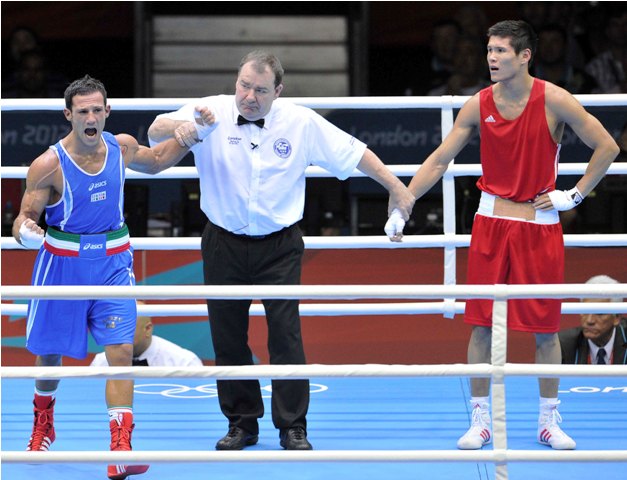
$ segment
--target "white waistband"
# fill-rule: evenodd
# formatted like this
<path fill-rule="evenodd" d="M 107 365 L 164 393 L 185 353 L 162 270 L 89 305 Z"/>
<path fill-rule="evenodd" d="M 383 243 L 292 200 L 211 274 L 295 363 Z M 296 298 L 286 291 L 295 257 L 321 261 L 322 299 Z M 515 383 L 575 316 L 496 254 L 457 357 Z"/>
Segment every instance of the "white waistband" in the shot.
<path fill-rule="evenodd" d="M 535 210 L 535 220 L 526 220 L 522 218 L 514 217 L 507 217 L 494 215 L 494 204 L 497 197 L 482 190 L 479 206 L 477 212 L 477 214 L 490 217 L 499 218 L 504 218 L 510 220 L 534 223 L 539 224 L 554 224 L 559 223 L 559 216 L 558 211 L 554 209 L 546 211 L 544 210 Z"/>

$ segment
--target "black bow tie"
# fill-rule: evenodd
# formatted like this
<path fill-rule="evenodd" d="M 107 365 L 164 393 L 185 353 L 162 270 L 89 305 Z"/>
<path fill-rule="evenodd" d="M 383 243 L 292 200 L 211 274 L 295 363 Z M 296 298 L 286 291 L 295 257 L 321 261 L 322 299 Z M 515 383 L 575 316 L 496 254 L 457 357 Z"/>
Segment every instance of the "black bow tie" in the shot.
<path fill-rule="evenodd" d="M 237 125 L 240 126 L 244 124 L 251 123 L 252 123 L 258 126 L 259 128 L 263 128 L 265 121 L 263 118 L 256 120 L 249 120 L 240 115 L 238 115 L 237 121 Z"/>
<path fill-rule="evenodd" d="M 146 359 L 142 360 L 138 358 L 133 358 L 132 363 L 133 366 L 148 366 L 148 362 Z"/>

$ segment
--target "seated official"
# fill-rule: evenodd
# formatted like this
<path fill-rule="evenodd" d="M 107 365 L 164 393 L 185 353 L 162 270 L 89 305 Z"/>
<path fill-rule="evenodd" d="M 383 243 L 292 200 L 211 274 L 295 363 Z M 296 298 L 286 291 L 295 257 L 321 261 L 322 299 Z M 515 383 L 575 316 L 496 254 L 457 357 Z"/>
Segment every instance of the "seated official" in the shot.
<path fill-rule="evenodd" d="M 133 365 L 156 366 L 203 366 L 202 361 L 195 353 L 161 337 L 153 335 L 153 324 L 150 317 L 142 316 L 138 316 L 133 346 Z M 91 366 L 109 366 L 104 352 L 96 355 L 92 361 Z"/>
<path fill-rule="evenodd" d="M 564 330 L 559 332 L 559 338 L 561 346 L 563 364 L 627 364 L 627 318 L 622 318 L 617 314 L 592 314 L 586 313 L 581 315 L 581 326 Z M 605 275 L 599 275 L 588 280 L 586 284 L 618 284 L 619 282 L 612 278 Z M 582 299 L 582 302 L 622 302 L 621 298 L 603 299 Z"/>

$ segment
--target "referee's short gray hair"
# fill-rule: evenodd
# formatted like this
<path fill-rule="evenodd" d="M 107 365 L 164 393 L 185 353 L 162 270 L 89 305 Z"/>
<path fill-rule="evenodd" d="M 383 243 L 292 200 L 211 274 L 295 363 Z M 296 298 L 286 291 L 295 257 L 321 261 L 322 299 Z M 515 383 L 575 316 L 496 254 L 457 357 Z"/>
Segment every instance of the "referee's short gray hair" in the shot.
<path fill-rule="evenodd" d="M 607 275 L 598 275 L 592 277 L 585 282 L 587 284 L 619 284 L 620 282 L 613 278 Z M 623 302 L 622 298 L 615 297 L 610 299 L 610 301 L 615 302 Z"/>

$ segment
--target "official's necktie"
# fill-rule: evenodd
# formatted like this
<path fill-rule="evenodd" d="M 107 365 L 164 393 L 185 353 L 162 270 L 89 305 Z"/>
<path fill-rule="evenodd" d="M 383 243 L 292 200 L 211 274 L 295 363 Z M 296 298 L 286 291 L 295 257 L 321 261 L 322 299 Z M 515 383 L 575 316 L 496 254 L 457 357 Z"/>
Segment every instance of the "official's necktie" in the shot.
<path fill-rule="evenodd" d="M 605 361 L 606 356 L 606 352 L 604 348 L 600 348 L 598 351 L 597 356 L 597 364 L 606 364 L 606 359 Z"/>
<path fill-rule="evenodd" d="M 256 120 L 249 120 L 240 115 L 239 115 L 237 119 L 237 125 L 240 126 L 244 124 L 251 123 L 256 124 L 259 128 L 263 128 L 265 121 L 263 118 Z"/>
<path fill-rule="evenodd" d="M 148 362 L 146 359 L 142 360 L 138 358 L 134 357 L 132 361 L 132 365 L 135 366 L 148 366 Z"/>

